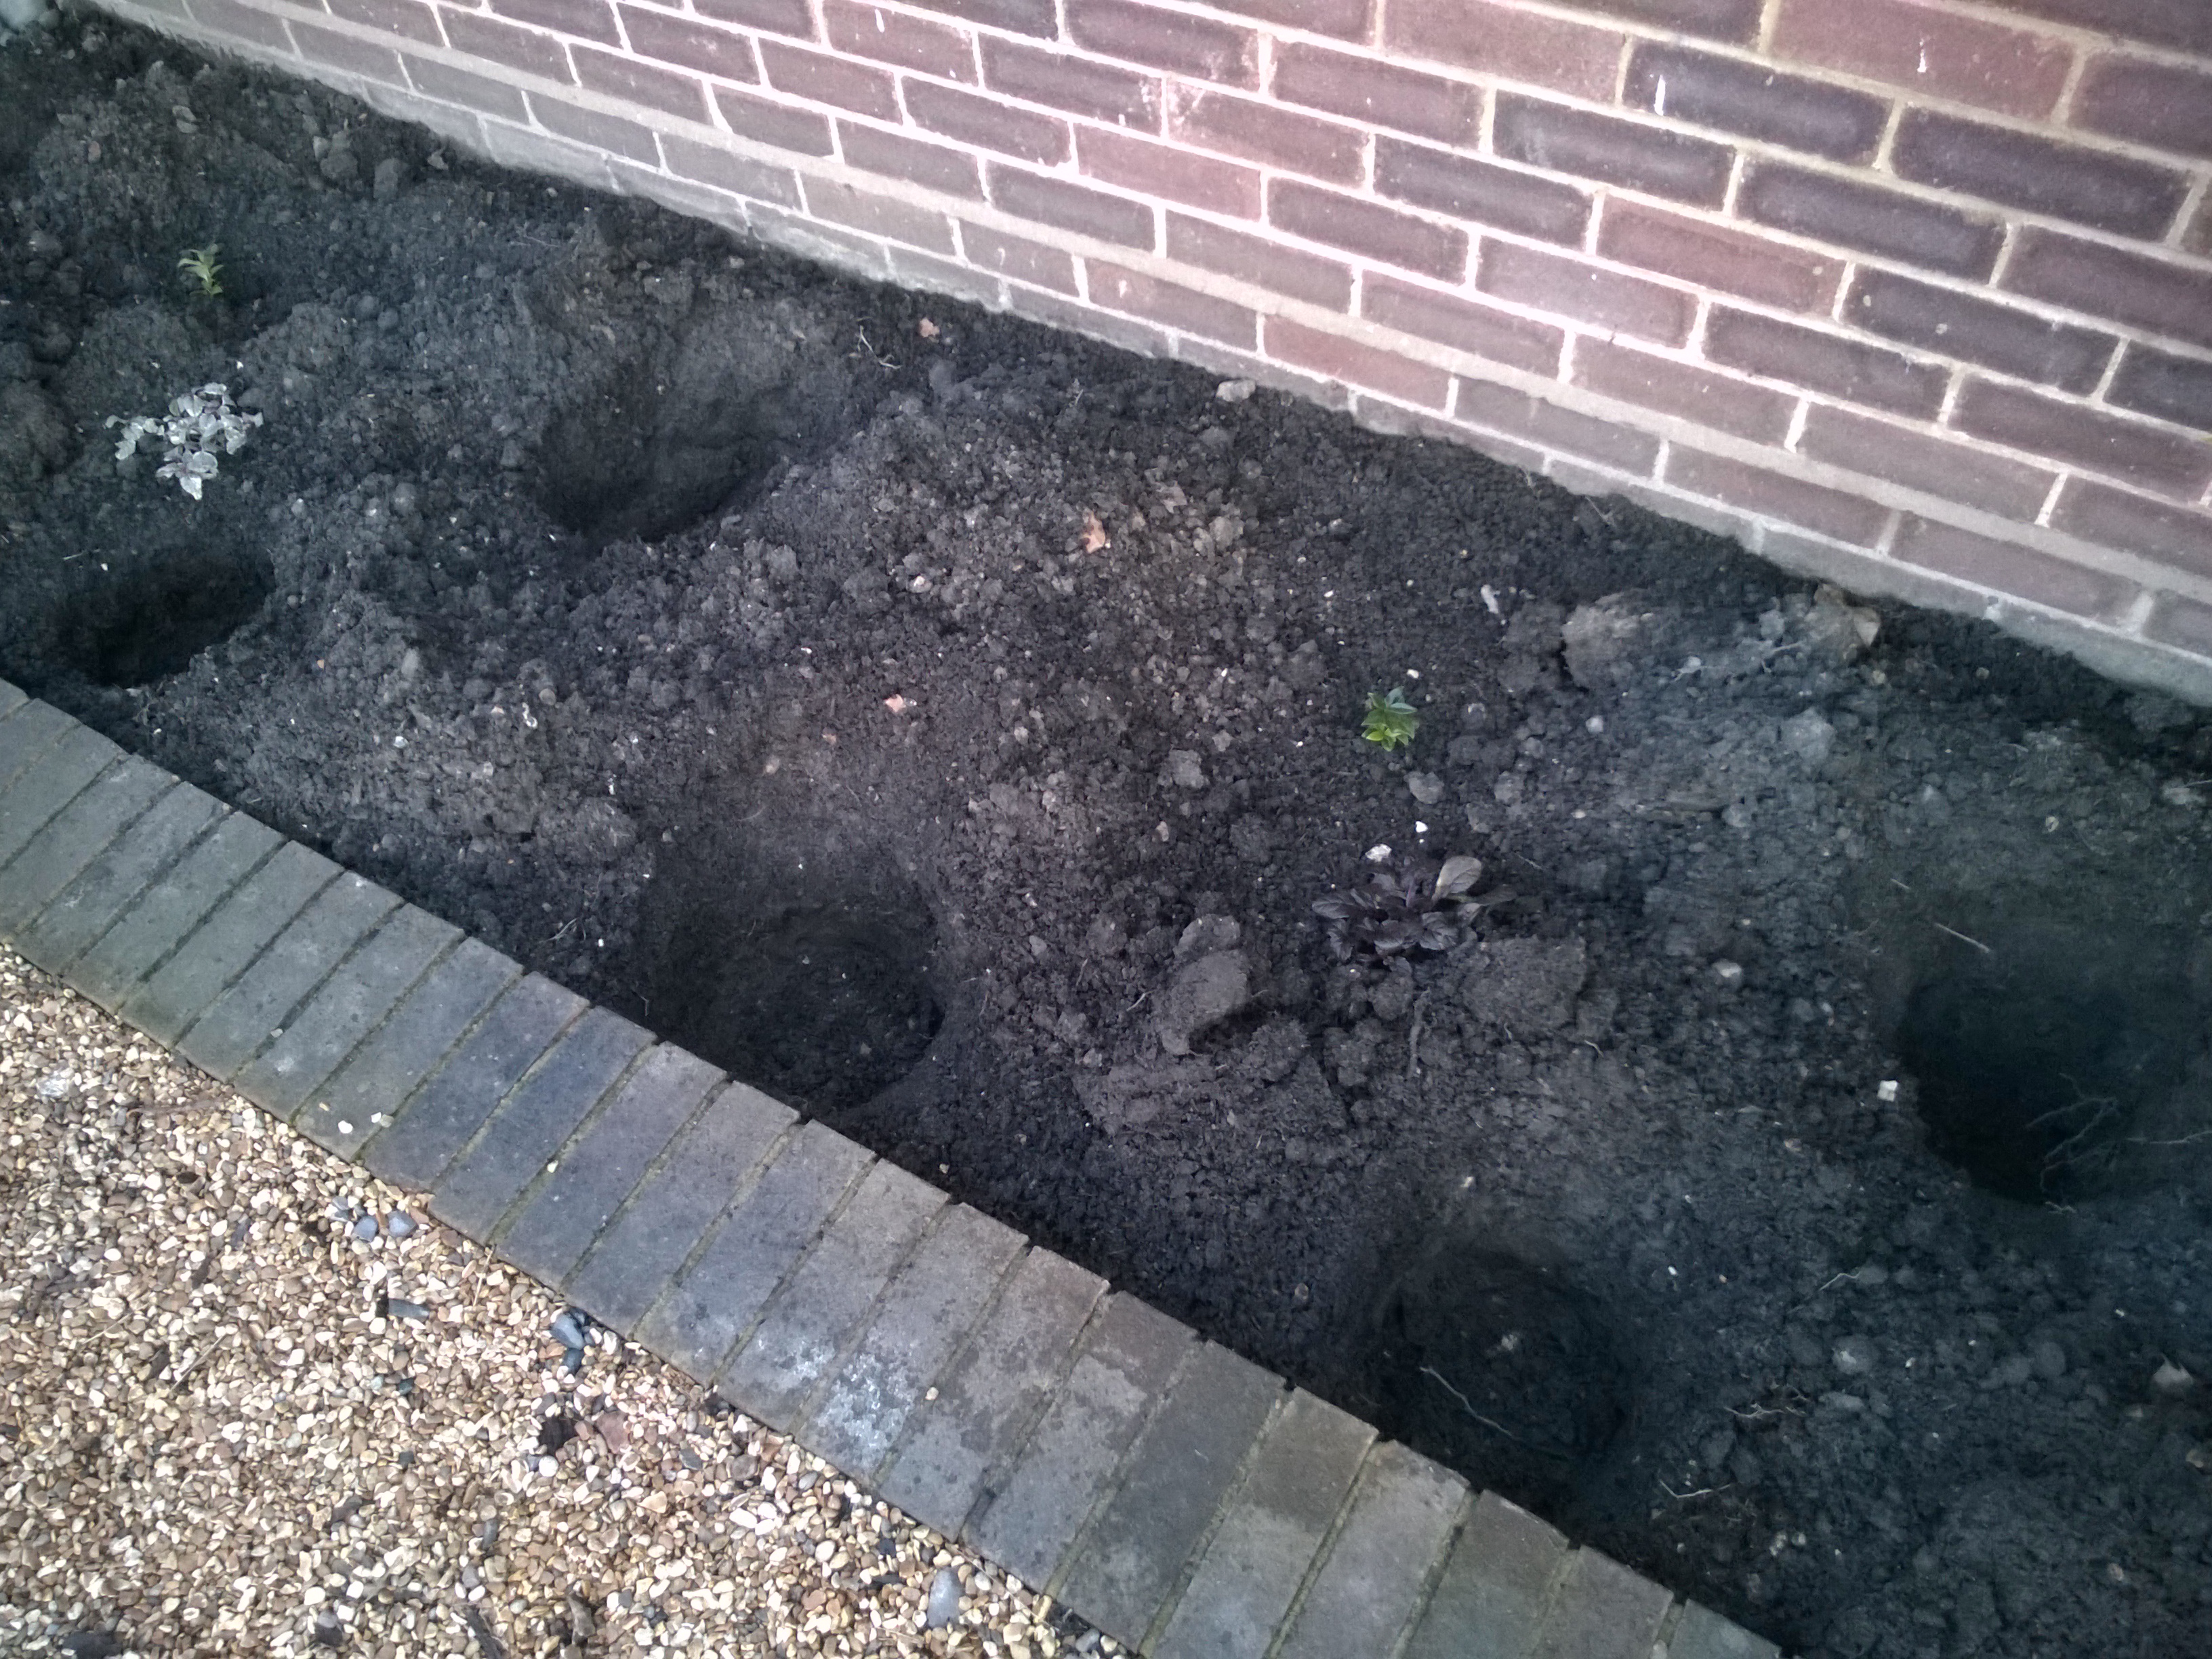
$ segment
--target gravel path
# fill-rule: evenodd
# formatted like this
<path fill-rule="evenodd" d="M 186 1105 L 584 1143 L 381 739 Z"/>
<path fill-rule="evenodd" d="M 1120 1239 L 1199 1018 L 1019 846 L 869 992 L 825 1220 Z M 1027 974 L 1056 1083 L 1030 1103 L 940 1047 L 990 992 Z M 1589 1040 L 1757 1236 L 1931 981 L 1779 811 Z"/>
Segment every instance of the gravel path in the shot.
<path fill-rule="evenodd" d="M 603 1335 L 573 1376 L 548 1328 L 562 1307 L 544 1291 L 132 1032 L 7 951 L 0 953 L 0 1651 L 78 1655 L 355 1654 L 380 1659 L 472 1655 L 971 1655 L 1024 1659 L 1116 1649 L 773 1433 L 708 1401 L 688 1377 Z M 924 1627 L 932 1590 L 949 1599 L 948 1569 L 962 1595 L 951 1625 Z M 355 1238 L 349 1212 L 400 1220 Z"/>

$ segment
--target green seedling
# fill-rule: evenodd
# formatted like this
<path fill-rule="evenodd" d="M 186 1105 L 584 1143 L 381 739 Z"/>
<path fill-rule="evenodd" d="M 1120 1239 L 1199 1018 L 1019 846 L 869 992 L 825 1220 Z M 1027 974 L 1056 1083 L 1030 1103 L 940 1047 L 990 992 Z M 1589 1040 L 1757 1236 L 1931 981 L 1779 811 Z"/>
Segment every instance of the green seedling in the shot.
<path fill-rule="evenodd" d="M 1364 955 L 1383 961 L 1408 953 L 1448 951 L 1464 938 L 1462 920 L 1475 912 L 1509 901 L 1514 895 L 1502 889 L 1478 897 L 1473 890 L 1484 872 L 1480 859 L 1460 854 L 1441 861 L 1418 857 L 1393 870 L 1386 849 L 1376 849 L 1384 854 L 1382 866 L 1360 883 L 1314 902 L 1311 909 L 1325 920 L 1330 951 L 1341 962 Z"/>
<path fill-rule="evenodd" d="M 1360 736 L 1387 750 L 1395 751 L 1410 744 L 1419 727 L 1420 717 L 1405 698 L 1402 687 L 1394 688 L 1388 693 L 1370 693 L 1366 699 Z"/>
<path fill-rule="evenodd" d="M 218 262 L 219 244 L 210 243 L 204 247 L 186 250 L 178 260 L 178 265 L 197 286 L 198 296 L 210 300 L 219 298 L 224 293 L 221 283 L 222 267 Z"/>

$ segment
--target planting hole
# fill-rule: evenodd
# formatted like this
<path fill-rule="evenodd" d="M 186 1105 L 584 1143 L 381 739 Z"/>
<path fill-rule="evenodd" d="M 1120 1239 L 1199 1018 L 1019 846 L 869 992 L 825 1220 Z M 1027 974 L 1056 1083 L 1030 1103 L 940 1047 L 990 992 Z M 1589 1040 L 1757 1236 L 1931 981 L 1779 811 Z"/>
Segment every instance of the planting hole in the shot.
<path fill-rule="evenodd" d="M 258 611 L 270 590 L 271 576 L 264 562 L 252 556 L 196 552 L 173 556 L 124 574 L 71 600 L 57 622 L 58 641 L 64 659 L 88 678 L 103 686 L 128 687 L 145 684 L 185 670 L 198 653 L 224 641 Z"/>
<path fill-rule="evenodd" d="M 1376 1422 L 1385 1433 L 1482 1482 L 1533 1497 L 1562 1490 L 1607 1446 L 1623 1418 L 1619 1368 L 1599 1309 L 1551 1271 L 1455 1237 L 1430 1247 L 1393 1285 L 1380 1310 L 1370 1390 L 1380 1401 Z"/>
<path fill-rule="evenodd" d="M 708 908 L 668 937 L 655 977 L 651 1013 L 657 1029 L 738 1078 L 795 1105 L 819 1111 L 858 1107 L 903 1075 L 921 1060 L 942 1020 L 927 981 L 930 927 L 924 910 L 872 901 L 863 905 L 795 908 L 748 923 Z"/>
<path fill-rule="evenodd" d="M 2163 1120 L 2189 1073 L 2191 1053 L 2201 1046 L 2203 1011 L 2192 1006 L 2180 952 L 2154 938 L 2098 933 L 2068 925 L 2023 925 L 1978 933 L 1985 950 L 1957 944 L 1907 999 L 1895 1037 L 1900 1057 L 1919 1084 L 1919 1109 L 1934 1149 L 1986 1190 L 2020 1200 L 2067 1202 L 2137 1182 L 2143 1163 L 2139 1125 L 2148 1108 Z"/>
<path fill-rule="evenodd" d="M 775 460 L 782 432 L 778 395 L 713 329 L 694 328 L 662 360 L 633 362 L 550 422 L 538 449 L 535 497 L 554 522 L 597 544 L 633 536 L 653 541 L 695 523 L 738 495 Z"/>

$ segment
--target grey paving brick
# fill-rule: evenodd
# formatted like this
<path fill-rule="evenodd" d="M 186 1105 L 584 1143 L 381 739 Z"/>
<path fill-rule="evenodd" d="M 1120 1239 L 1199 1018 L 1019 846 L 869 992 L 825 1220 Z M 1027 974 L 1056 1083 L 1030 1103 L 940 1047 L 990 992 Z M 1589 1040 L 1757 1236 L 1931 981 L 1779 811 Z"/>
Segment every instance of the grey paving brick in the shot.
<path fill-rule="evenodd" d="M 388 1021 L 368 1037 L 338 1071 L 310 1093 L 295 1118 L 295 1126 L 321 1146 L 348 1157 L 358 1156 L 396 1115 L 410 1096 L 442 1063 L 479 1018 L 522 975 L 520 965 L 475 939 L 464 939 L 409 995 Z"/>
<path fill-rule="evenodd" d="M 674 1045 L 662 1045 L 646 1056 L 593 1123 L 561 1154 L 558 1170 L 533 1194 L 496 1241 L 499 1255 L 546 1283 L 559 1284 L 655 1160 L 723 1078 L 720 1070 Z"/>
<path fill-rule="evenodd" d="M 1344 1659 L 1346 1655 L 1389 1654 L 1419 1607 L 1431 1571 L 1439 1559 L 1468 1500 L 1466 1481 L 1402 1445 L 1387 1443 L 1370 1454 L 1345 1522 L 1313 1577 L 1278 1654 L 1278 1659 Z"/>
<path fill-rule="evenodd" d="M 4 790 L 23 771 L 66 733 L 77 727 L 77 723 L 52 706 L 33 701 L 0 723 L 0 790 Z"/>
<path fill-rule="evenodd" d="M 460 937 L 459 930 L 414 906 L 403 906 L 385 919 L 376 931 L 291 1019 L 270 1048 L 236 1074 L 232 1082 L 248 1098 L 289 1121 L 311 1092 L 337 1068 L 441 954 Z"/>
<path fill-rule="evenodd" d="M 1457 1540 L 1406 1652 L 1405 1659 L 1461 1659 L 1468 1653 L 1495 1654 L 1501 1659 L 1522 1659 L 1534 1652 L 1553 1580 L 1565 1563 L 1569 1547 L 1561 1534 L 1493 1492 L 1482 1493 Z"/>
<path fill-rule="evenodd" d="M 161 967 L 123 1000 L 118 1014 L 162 1044 L 173 1047 L 198 1017 L 216 1000 L 321 890 L 341 873 L 335 865 L 295 843 L 287 842 L 219 904 Z"/>
<path fill-rule="evenodd" d="M 176 781 L 170 775 L 135 758 L 111 768 L 46 825 L 0 874 L 0 937 L 15 938 L 88 865 Z"/>
<path fill-rule="evenodd" d="M 590 1008 L 507 1095 L 472 1144 L 439 1181 L 430 1207 L 434 1216 L 474 1238 L 486 1238 L 523 1193 L 555 1158 L 580 1123 L 653 1042 L 652 1034 L 604 1008 Z"/>
<path fill-rule="evenodd" d="M 1082 1340 L 1078 1356 L 1005 1484 L 968 1530 L 969 1540 L 1035 1588 L 1050 1584 L 1072 1542 L 1160 1397 L 1193 1350 L 1191 1330 L 1131 1297 L 1117 1293 L 1109 1298 Z"/>
<path fill-rule="evenodd" d="M 1701 1605 L 1688 1602 L 1667 1648 L 1667 1659 L 1780 1659 L 1780 1650 L 1775 1644 L 1745 1630 Z"/>
<path fill-rule="evenodd" d="M 1021 1235 L 964 1206 L 946 1212 L 890 1285 L 871 1323 L 809 1415 L 802 1435 L 813 1450 L 855 1478 L 868 1479 L 884 1459 L 914 1410 L 981 1316 L 1024 1243 Z"/>
<path fill-rule="evenodd" d="M 1119 1486 L 1079 1537 L 1059 1596 L 1092 1624 L 1133 1647 L 1140 1644 L 1239 1473 L 1245 1458 L 1283 1394 L 1280 1379 L 1218 1345 L 1206 1342 L 1194 1356 L 1132 1450 Z"/>
<path fill-rule="evenodd" d="M 474 1030 L 403 1106 L 394 1122 L 368 1146 L 361 1161 L 380 1179 L 420 1190 L 433 1186 L 522 1075 L 588 1006 L 582 998 L 533 974 L 507 989 Z"/>
<path fill-rule="evenodd" d="M 716 1381 L 717 1392 L 738 1409 L 775 1430 L 792 1430 L 804 1416 L 808 1402 L 834 1373 L 844 1352 L 866 1322 L 879 1293 L 947 1201 L 943 1193 L 889 1163 L 876 1164 L 767 1307 L 752 1334 L 740 1345 Z"/>
<path fill-rule="evenodd" d="M 809 1122 L 792 1136 L 751 1188 L 732 1206 L 683 1277 L 638 1322 L 635 1339 L 702 1382 L 711 1379 L 732 1346 L 753 1324 L 775 1289 L 872 1159 L 862 1149 L 818 1123 Z"/>
<path fill-rule="evenodd" d="M 0 679 L 0 719 L 13 714 L 27 701 L 27 695 L 10 683 Z"/>
<path fill-rule="evenodd" d="M 740 1083 L 726 1085 L 680 1133 L 660 1162 L 618 1211 L 588 1255 L 567 1277 L 565 1293 L 600 1322 L 625 1334 L 630 1332 L 750 1177 L 797 1120 L 793 1110 Z"/>
<path fill-rule="evenodd" d="M 1559 1585 L 1536 1650 L 1541 1659 L 1650 1659 L 1673 1601 L 1672 1593 L 1601 1553 L 1584 1547 L 1576 1550 Z"/>
<path fill-rule="evenodd" d="M 159 880 L 128 907 L 103 934 L 89 945 L 68 971 L 70 985 L 112 1012 L 246 876 L 283 844 L 282 836 L 246 816 L 233 812 L 225 816 Z"/>
<path fill-rule="evenodd" d="M 1216 1529 L 1154 1650 L 1160 1659 L 1263 1659 L 1352 1486 L 1375 1437 L 1374 1429 L 1303 1390 L 1297 1390 L 1273 1417 L 1249 1461 L 1246 1476 Z"/>
<path fill-rule="evenodd" d="M 227 810 L 216 799 L 188 785 L 177 785 L 91 860 L 39 915 L 16 932 L 15 947 L 40 968 L 58 974 L 68 969 L 123 912 Z"/>
<path fill-rule="evenodd" d="M 905 1442 L 878 1484 L 883 1497 L 942 1534 L 956 1537 L 994 1474 L 1004 1475 L 1048 1394 L 1068 1364 L 1077 1339 L 1105 1288 L 1104 1281 L 1048 1251 L 1033 1250 L 1024 1259 L 974 1340 L 938 1389 L 938 1398 L 915 1407 Z"/>
<path fill-rule="evenodd" d="M 289 1018 L 347 956 L 399 903 L 394 894 L 360 876 L 347 872 L 319 892 L 187 1030 L 176 1045 L 178 1051 L 213 1076 L 228 1081 L 277 1035 Z"/>
<path fill-rule="evenodd" d="M 115 744 L 87 727 L 74 726 L 29 764 L 0 793 L 0 865 L 5 865 L 26 847 L 40 830 L 123 755 Z"/>

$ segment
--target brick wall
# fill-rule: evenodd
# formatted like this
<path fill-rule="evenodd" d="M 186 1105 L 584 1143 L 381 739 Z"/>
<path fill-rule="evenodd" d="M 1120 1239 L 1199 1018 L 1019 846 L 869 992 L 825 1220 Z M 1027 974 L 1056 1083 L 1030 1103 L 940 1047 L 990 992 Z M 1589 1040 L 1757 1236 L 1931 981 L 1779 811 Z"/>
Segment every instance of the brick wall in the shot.
<path fill-rule="evenodd" d="M 1371 426 L 1449 438 L 1583 491 L 1613 492 L 1735 536 L 1784 566 L 1996 619 L 2129 677 L 2212 699 L 2212 0 L 100 0 L 108 10 L 327 81 L 499 160 L 643 196 L 853 270 L 954 295 L 1348 408 Z"/>

